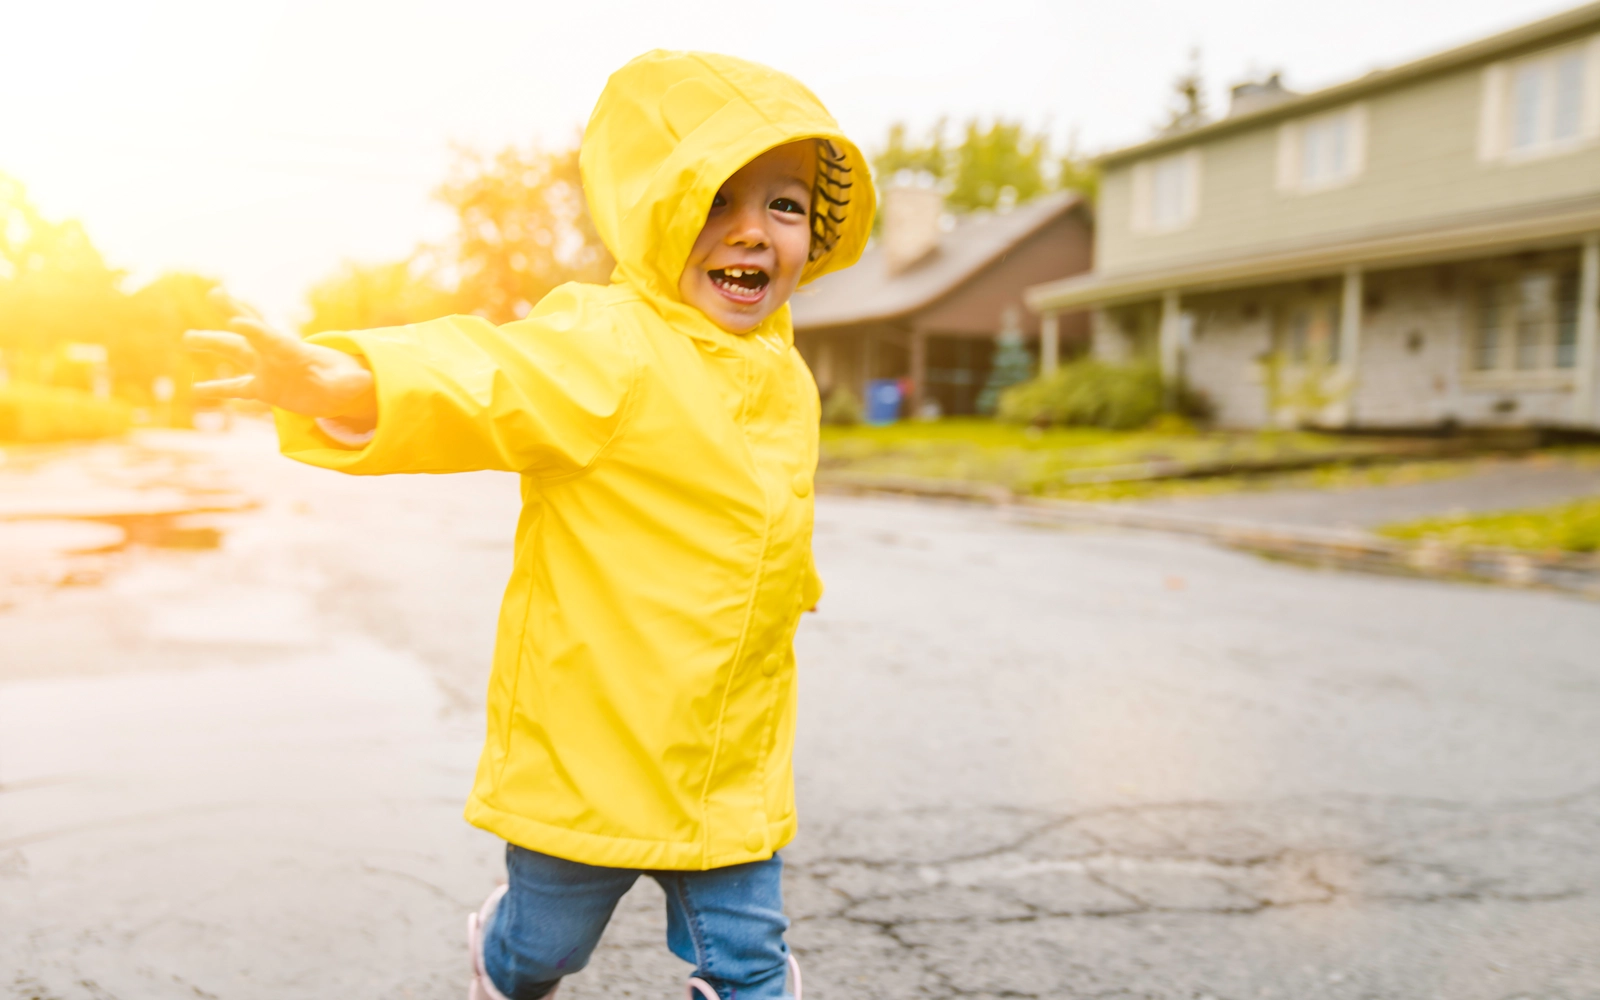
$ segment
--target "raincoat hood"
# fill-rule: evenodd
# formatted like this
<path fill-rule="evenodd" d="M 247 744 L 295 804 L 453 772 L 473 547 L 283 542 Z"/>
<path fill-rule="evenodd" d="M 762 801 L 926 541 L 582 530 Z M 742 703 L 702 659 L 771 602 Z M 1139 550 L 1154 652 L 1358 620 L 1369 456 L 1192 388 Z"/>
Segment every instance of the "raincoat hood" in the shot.
<path fill-rule="evenodd" d="M 740 168 L 769 149 L 802 139 L 818 139 L 818 174 L 813 196 L 811 258 L 802 273 L 801 284 L 856 262 L 872 229 L 875 200 L 867 163 L 820 102 L 805 86 L 786 74 L 744 60 L 716 54 L 655 50 L 631 61 L 611 76 L 586 127 L 579 158 L 586 197 L 597 232 L 618 263 L 612 281 L 628 283 L 684 332 L 695 334 L 712 325 L 699 311 L 683 303 L 678 292 L 679 278 L 720 186 Z M 792 340 L 788 308 L 782 308 L 754 331 Z"/>

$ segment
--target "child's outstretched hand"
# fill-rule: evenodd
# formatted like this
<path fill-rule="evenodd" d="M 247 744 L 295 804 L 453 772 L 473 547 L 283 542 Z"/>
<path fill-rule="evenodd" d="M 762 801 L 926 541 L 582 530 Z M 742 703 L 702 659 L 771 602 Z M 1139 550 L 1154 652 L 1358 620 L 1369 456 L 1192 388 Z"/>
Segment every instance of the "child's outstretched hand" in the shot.
<path fill-rule="evenodd" d="M 314 417 L 336 418 L 353 429 L 371 428 L 377 417 L 373 374 L 358 358 L 346 353 L 311 343 L 267 325 L 260 317 L 218 290 L 212 293 L 213 298 L 236 315 L 227 323 L 231 330 L 190 330 L 183 335 L 186 348 L 218 355 L 250 374 L 196 383 L 193 390 L 202 397 L 258 400 L 279 408 Z"/>

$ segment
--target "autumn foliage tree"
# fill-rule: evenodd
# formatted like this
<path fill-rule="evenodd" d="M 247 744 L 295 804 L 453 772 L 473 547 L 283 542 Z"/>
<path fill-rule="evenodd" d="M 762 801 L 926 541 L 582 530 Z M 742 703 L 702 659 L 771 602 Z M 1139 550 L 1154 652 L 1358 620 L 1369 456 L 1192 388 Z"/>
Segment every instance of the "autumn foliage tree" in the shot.
<path fill-rule="evenodd" d="M 490 156 L 462 150 L 449 179 L 436 191 L 436 197 L 453 210 L 457 221 L 453 235 L 441 246 L 420 248 L 408 260 L 376 265 L 349 265 L 314 287 L 309 295 L 313 315 L 301 330 L 351 329 L 416 322 L 455 312 L 474 313 L 501 324 L 524 316 L 548 291 L 568 281 L 606 282 L 614 265 L 591 222 L 582 190 L 577 149 L 556 150 L 510 147 Z"/>
<path fill-rule="evenodd" d="M 583 191 L 576 148 L 551 152 L 510 147 L 490 157 L 464 152 L 451 179 L 438 190 L 438 198 L 455 210 L 459 225 L 448 249 L 459 278 L 457 294 L 473 311 L 499 323 L 522 317 L 550 290 L 568 281 L 606 282 L 614 263 L 593 228 Z"/>

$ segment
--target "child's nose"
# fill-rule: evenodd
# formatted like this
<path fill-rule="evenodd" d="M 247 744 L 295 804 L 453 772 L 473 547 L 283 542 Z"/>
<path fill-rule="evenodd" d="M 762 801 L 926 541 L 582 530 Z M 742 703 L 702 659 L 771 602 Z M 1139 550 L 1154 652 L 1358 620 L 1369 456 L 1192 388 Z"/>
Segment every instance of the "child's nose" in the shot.
<path fill-rule="evenodd" d="M 756 249 L 765 248 L 768 242 L 768 236 L 764 224 L 764 212 L 746 210 L 739 213 L 729 231 L 727 242 L 731 245 Z"/>

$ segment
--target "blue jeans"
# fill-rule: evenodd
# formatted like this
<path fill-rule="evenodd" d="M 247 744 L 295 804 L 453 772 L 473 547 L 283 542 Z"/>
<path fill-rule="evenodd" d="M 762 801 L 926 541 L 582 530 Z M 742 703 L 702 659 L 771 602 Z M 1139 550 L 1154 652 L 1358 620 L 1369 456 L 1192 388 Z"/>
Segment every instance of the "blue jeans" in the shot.
<path fill-rule="evenodd" d="M 484 932 L 484 961 L 490 980 L 510 1000 L 537 1000 L 547 995 L 563 977 L 584 968 L 619 900 L 642 874 L 655 878 L 667 897 L 667 946 L 676 956 L 695 965 L 695 973 L 727 1000 L 784 1000 L 788 950 L 783 938 L 789 922 L 782 912 L 780 857 L 705 871 L 648 871 L 599 867 L 564 860 L 507 844 L 509 887 Z"/>

